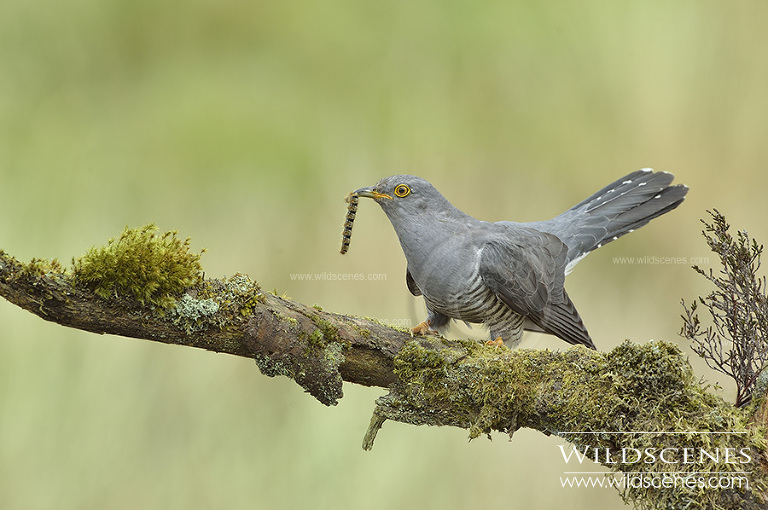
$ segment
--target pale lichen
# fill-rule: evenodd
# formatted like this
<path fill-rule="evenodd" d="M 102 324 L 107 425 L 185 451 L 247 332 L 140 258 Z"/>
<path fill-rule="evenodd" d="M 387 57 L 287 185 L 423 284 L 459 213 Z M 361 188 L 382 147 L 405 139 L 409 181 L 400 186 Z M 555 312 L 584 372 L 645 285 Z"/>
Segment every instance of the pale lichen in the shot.
<path fill-rule="evenodd" d="M 191 333 L 207 329 L 213 325 L 219 325 L 218 321 L 215 320 L 216 315 L 220 308 L 219 304 L 214 298 L 200 299 L 196 298 L 188 294 L 184 294 L 181 298 L 177 300 L 175 306 L 168 311 L 167 316 L 174 324 L 187 333 Z"/>
<path fill-rule="evenodd" d="M 284 376 L 294 378 L 294 375 L 290 365 L 279 359 L 275 359 L 272 357 L 265 355 L 256 355 L 254 358 L 257 366 L 262 374 L 269 377 Z"/>
<path fill-rule="evenodd" d="M 195 287 L 196 297 L 200 299 L 214 299 L 220 307 L 220 312 L 230 320 L 241 320 L 249 317 L 257 305 L 264 302 L 264 297 L 258 284 L 250 279 L 247 275 L 238 273 L 224 280 L 215 279 L 211 280 L 206 280 L 199 285 Z"/>

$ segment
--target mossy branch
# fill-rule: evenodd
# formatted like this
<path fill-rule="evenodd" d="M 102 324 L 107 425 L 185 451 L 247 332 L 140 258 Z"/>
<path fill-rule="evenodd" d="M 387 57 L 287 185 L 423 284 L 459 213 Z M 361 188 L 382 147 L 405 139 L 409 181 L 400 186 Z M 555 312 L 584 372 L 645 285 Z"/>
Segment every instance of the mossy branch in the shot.
<path fill-rule="evenodd" d="M 767 400 L 755 397 L 749 407 L 738 409 L 700 387 L 685 357 L 674 345 L 662 342 L 638 345 L 627 342 L 606 354 L 576 347 L 559 352 L 497 348 L 472 342 L 413 336 L 371 320 L 331 313 L 264 292 L 244 274 L 225 279 L 199 279 L 181 293 L 153 295 L 154 305 L 133 290 L 100 293 L 54 262 L 35 260 L 25 264 L 0 251 L 0 296 L 49 321 L 79 329 L 196 347 L 255 359 L 263 374 L 289 376 L 325 405 L 333 405 L 342 397 L 342 381 L 387 388 L 390 392 L 378 400 L 364 444 L 368 449 L 386 419 L 415 424 L 458 426 L 470 430 L 470 438 L 500 430 L 510 435 L 523 426 L 561 437 L 583 451 L 613 452 L 673 449 L 680 452 L 687 448 L 737 452 L 750 463 L 684 464 L 613 462 L 602 453 L 598 460 L 616 472 L 632 473 L 652 470 L 671 479 L 687 479 L 684 470 L 731 472 L 748 469 L 748 487 L 714 490 L 680 482 L 674 488 L 624 487 L 621 496 L 640 507 L 693 508 L 764 508 L 768 500 L 768 458 L 766 454 Z M 188 244 L 176 242 L 178 261 L 188 255 Z M 768 384 L 759 385 L 759 395 L 765 395 Z"/>

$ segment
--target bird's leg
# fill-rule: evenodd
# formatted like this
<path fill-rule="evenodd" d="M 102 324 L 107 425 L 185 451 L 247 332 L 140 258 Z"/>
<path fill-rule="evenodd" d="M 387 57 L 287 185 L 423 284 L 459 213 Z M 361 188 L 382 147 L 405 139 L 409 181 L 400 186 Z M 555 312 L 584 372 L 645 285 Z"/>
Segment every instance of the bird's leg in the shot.
<path fill-rule="evenodd" d="M 434 335 L 438 335 L 438 331 L 431 329 L 431 322 L 428 318 L 428 320 L 422 322 L 418 324 L 418 325 L 411 329 L 412 335 L 418 335 L 422 336 L 427 334 Z"/>
<path fill-rule="evenodd" d="M 445 327 L 449 323 L 450 318 L 438 312 L 428 308 L 428 315 L 427 319 L 411 329 L 412 335 L 423 335 L 428 334 L 436 336 L 440 334 L 438 329 Z"/>

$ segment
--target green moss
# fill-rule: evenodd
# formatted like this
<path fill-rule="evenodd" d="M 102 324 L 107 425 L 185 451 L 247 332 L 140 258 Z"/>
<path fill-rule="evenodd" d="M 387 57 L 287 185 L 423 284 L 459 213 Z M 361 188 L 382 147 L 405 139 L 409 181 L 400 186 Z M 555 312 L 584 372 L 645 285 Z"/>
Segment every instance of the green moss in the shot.
<path fill-rule="evenodd" d="M 323 349 L 327 344 L 324 337 L 323 333 L 320 329 L 316 329 L 310 334 L 305 336 L 309 348 Z"/>
<path fill-rule="evenodd" d="M 748 450 L 756 465 L 766 452 L 766 430 L 749 425 L 749 414 L 732 406 L 700 385 L 685 357 L 673 343 L 655 342 L 639 345 L 627 341 L 606 354 L 577 347 L 559 352 L 528 350 L 513 351 L 472 343 L 448 346 L 436 339 L 423 338 L 408 343 L 396 357 L 394 370 L 398 380 L 389 394 L 379 400 L 366 440 L 368 448 L 383 418 L 414 424 L 453 425 L 469 429 L 470 438 L 496 431 L 511 433 L 520 427 L 527 426 L 562 437 L 579 448 L 615 452 L 628 447 L 643 452 L 647 449 L 682 451 L 686 448 Z M 621 493 L 627 502 L 650 501 L 654 508 L 708 508 L 727 495 L 721 491 L 682 486 L 675 490 L 659 490 L 652 487 L 626 489 Z M 687 470 L 699 472 L 731 472 L 746 469 L 742 464 L 709 463 L 673 464 L 641 463 L 606 463 L 612 470 L 625 472 L 676 476 Z M 758 491 L 765 490 L 766 480 L 755 474 L 749 481 Z M 720 434 L 696 434 L 701 431 L 728 432 Z"/>
<path fill-rule="evenodd" d="M 22 277 L 23 276 L 43 277 L 52 274 L 64 274 L 65 270 L 57 259 L 47 260 L 49 259 L 40 259 L 34 258 L 28 263 L 22 263 L 23 271 Z"/>
<path fill-rule="evenodd" d="M 499 355 L 509 351 L 498 349 L 475 342 L 459 343 L 459 347 L 447 347 L 445 339 L 425 339 L 411 341 L 399 352 L 394 361 L 394 371 L 400 383 L 396 393 L 405 398 L 394 405 L 400 415 L 392 419 L 420 424 L 448 424 L 470 429 L 470 439 L 493 430 L 507 430 L 511 425 L 509 418 L 509 407 L 516 404 L 514 385 L 521 382 L 516 378 L 517 370 Z M 431 409 L 440 409 L 437 423 L 432 423 Z M 493 403 L 489 407 L 483 403 Z"/>
<path fill-rule="evenodd" d="M 151 224 L 140 228 L 126 228 L 118 239 L 110 239 L 106 247 L 92 248 L 83 256 L 73 260 L 73 276 L 75 284 L 89 289 L 104 299 L 119 296 L 132 298 L 142 304 L 168 308 L 174 305 L 175 301 L 185 289 L 202 281 L 202 268 L 200 264 L 200 255 L 189 251 L 189 239 L 182 241 L 176 237 L 176 232 L 158 233 L 158 228 Z"/>
<path fill-rule="evenodd" d="M 227 280 L 232 301 L 238 304 L 238 312 L 241 316 L 246 317 L 250 316 L 257 305 L 264 302 L 264 298 L 260 291 L 259 286 L 246 275 L 240 274 L 236 274 Z"/>
<path fill-rule="evenodd" d="M 746 413 L 751 416 L 760 409 L 768 395 L 768 370 L 764 370 L 758 377 L 755 383 L 751 401 L 745 409 Z"/>
<path fill-rule="evenodd" d="M 317 328 L 310 336 L 309 341 L 310 345 L 321 348 L 324 348 L 331 343 L 339 343 L 340 341 L 338 331 L 338 327 L 329 321 L 323 319 L 316 315 L 310 314 L 309 317 Z M 349 347 L 349 343 L 346 341 L 346 347 Z"/>
<path fill-rule="evenodd" d="M 410 328 L 391 325 L 384 322 L 378 319 L 373 317 L 366 316 L 362 317 L 367 321 L 372 322 L 391 329 L 405 333 L 412 334 L 412 332 Z"/>
<path fill-rule="evenodd" d="M 411 341 L 404 346 L 395 358 L 394 371 L 396 376 L 402 380 L 411 381 L 417 378 L 420 380 L 434 378 L 435 374 L 439 377 L 444 375 L 444 370 L 447 363 L 447 351 L 431 350 L 424 347 L 417 341 Z"/>
<path fill-rule="evenodd" d="M 273 296 L 278 297 L 284 299 L 291 299 L 289 295 L 285 292 L 284 291 L 281 295 L 276 288 L 273 288 L 270 292 Z"/>
<path fill-rule="evenodd" d="M 356 333 L 358 335 L 362 338 L 367 339 L 371 338 L 372 334 L 372 332 L 367 328 L 366 328 L 359 326 L 353 324 L 352 326 Z"/>

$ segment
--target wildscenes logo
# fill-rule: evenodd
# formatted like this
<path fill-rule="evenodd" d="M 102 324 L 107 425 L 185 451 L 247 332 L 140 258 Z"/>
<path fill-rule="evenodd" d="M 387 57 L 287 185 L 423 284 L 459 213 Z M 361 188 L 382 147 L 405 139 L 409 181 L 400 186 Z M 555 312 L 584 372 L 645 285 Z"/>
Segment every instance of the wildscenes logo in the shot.
<path fill-rule="evenodd" d="M 707 463 L 741 465 L 751 463 L 753 459 L 750 448 L 719 448 L 715 449 L 695 448 L 655 448 L 651 447 L 642 449 L 632 448 L 611 449 L 587 446 L 580 449 L 573 445 L 568 452 L 565 445 L 559 445 L 564 461 L 569 464 L 573 458 L 581 464 L 588 459 L 592 460 L 596 463 L 629 465 L 636 464 L 654 464 L 660 462 L 666 464 L 703 464 Z"/>

